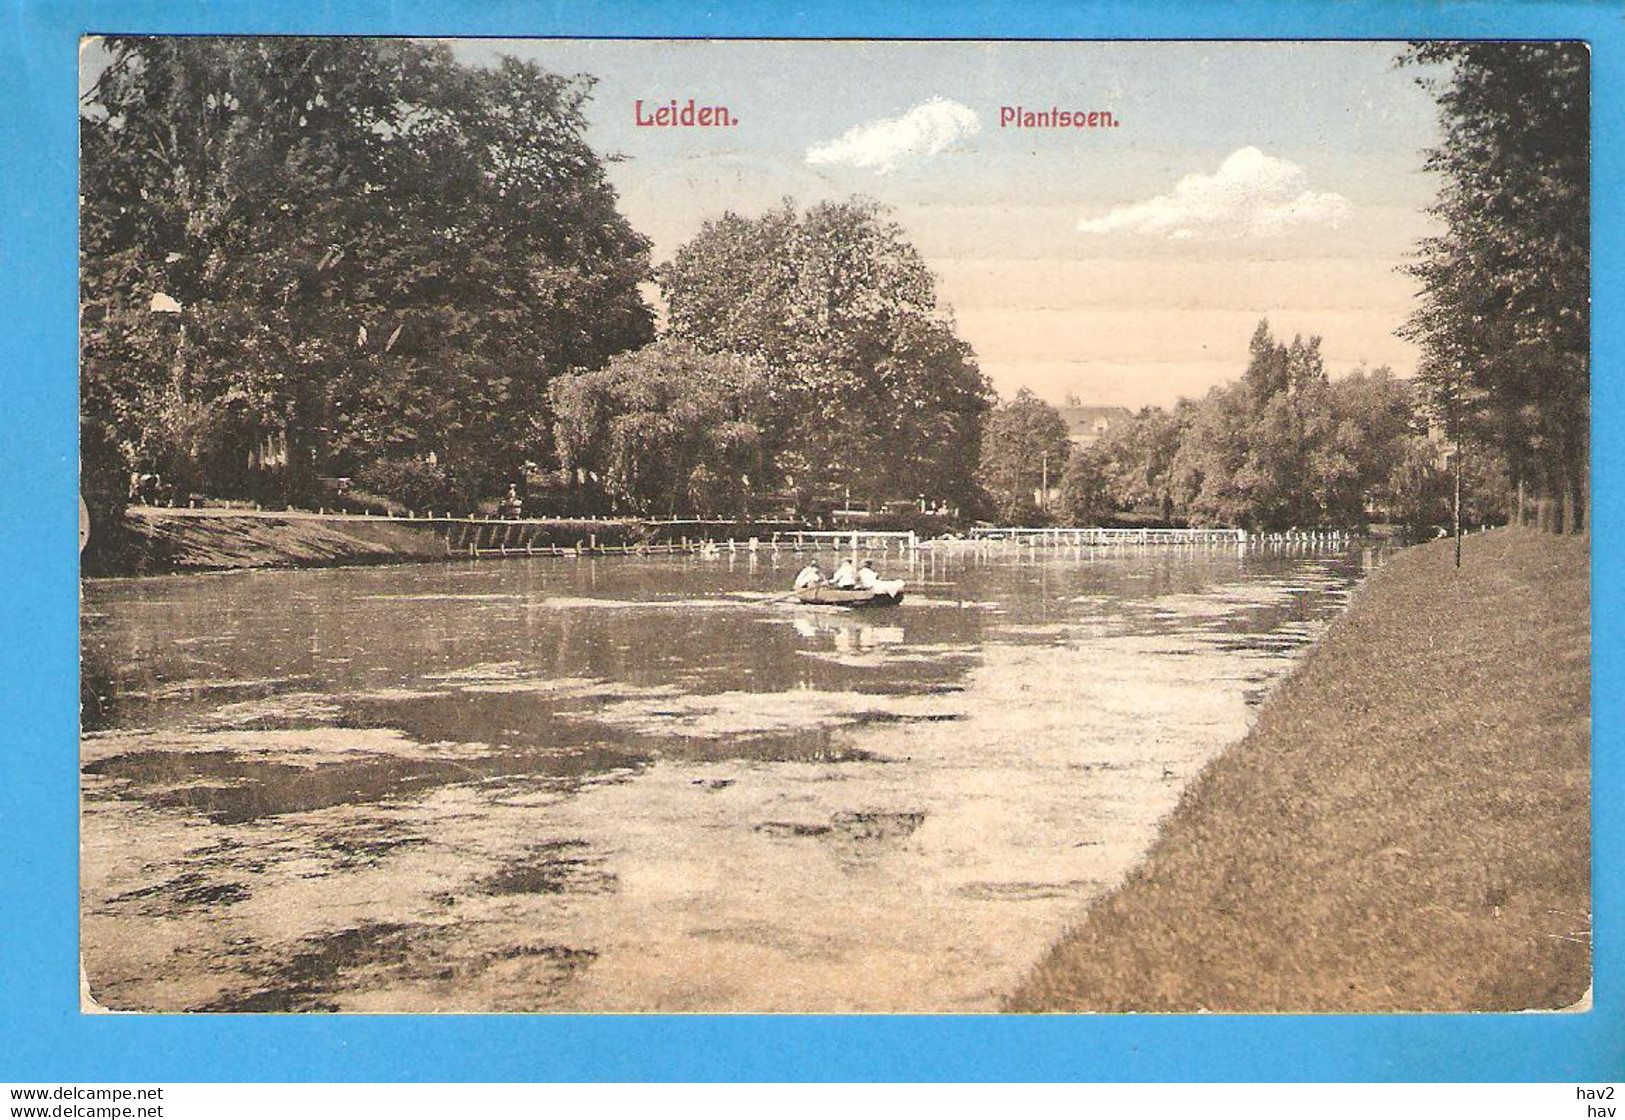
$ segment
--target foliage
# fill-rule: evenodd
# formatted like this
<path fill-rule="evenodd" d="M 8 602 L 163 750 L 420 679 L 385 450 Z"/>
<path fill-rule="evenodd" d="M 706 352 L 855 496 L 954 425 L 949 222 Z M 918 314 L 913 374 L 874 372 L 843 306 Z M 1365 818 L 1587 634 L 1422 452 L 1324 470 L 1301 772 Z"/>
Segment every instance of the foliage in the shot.
<path fill-rule="evenodd" d="M 1354 526 L 1364 523 L 1369 513 L 1384 500 L 1386 488 L 1394 466 L 1421 435 L 1422 428 L 1414 402 L 1414 389 L 1407 383 L 1395 379 L 1385 367 L 1372 371 L 1358 370 L 1329 384 L 1321 417 L 1310 433 L 1316 438 L 1309 462 L 1311 496 L 1324 524 Z"/>
<path fill-rule="evenodd" d="M 1100 460 L 1114 504 L 1124 509 L 1156 512 L 1167 522 L 1174 517 L 1173 479 L 1172 471 L 1176 456 L 1195 414 L 1196 406 L 1190 400 L 1181 400 L 1172 411 L 1146 406 L 1125 422 L 1113 426 L 1093 449 Z"/>
<path fill-rule="evenodd" d="M 554 382 L 551 392 L 557 450 L 563 464 L 587 489 L 600 491 L 613 511 L 666 515 L 748 515 L 753 493 L 772 483 L 763 438 L 769 407 L 768 382 L 757 365 L 736 356 L 703 353 L 682 342 L 664 340 L 614 358 L 604 369 L 567 375 Z"/>
<path fill-rule="evenodd" d="M 986 424 L 979 475 L 1001 521 L 1034 523 L 1046 515 L 1033 497 L 1042 488 L 1046 464 L 1051 485 L 1059 487 L 1058 513 L 1072 525 L 1100 524 L 1119 510 L 1153 515 L 1163 520 L 1277 531 L 1295 527 L 1364 525 L 1373 509 L 1389 500 L 1394 467 L 1418 432 L 1410 389 L 1385 370 L 1359 370 L 1334 382 L 1328 377 L 1316 338 L 1278 342 L 1263 321 L 1253 335 L 1248 366 L 1239 380 L 1213 389 L 1200 402 L 1182 401 L 1173 409 L 1145 408 L 1087 449 L 1070 450 L 1065 423 L 1055 409 L 1026 390 L 993 411 Z"/>
<path fill-rule="evenodd" d="M 450 478 L 443 467 L 423 459 L 387 458 L 363 465 L 355 477 L 357 485 L 365 491 L 395 500 L 410 511 L 422 512 L 445 511 L 455 504 L 462 504 L 462 499 L 456 495 Z"/>
<path fill-rule="evenodd" d="M 244 449 L 266 433 L 285 437 L 290 454 L 284 484 L 297 490 L 312 473 L 352 474 L 372 459 L 437 454 L 452 473 L 488 491 L 547 453 L 546 383 L 570 367 L 591 367 L 651 337 L 653 317 L 636 290 L 648 273 L 647 242 L 622 220 L 599 160 L 582 138 L 590 79 L 562 77 L 510 59 L 493 69 L 463 68 L 444 45 L 348 38 L 116 38 L 103 41 L 111 61 L 82 107 L 83 412 L 121 463 L 87 462 L 87 470 L 154 469 L 164 462 L 228 492 L 249 485 Z"/>
<path fill-rule="evenodd" d="M 1278 344 L 1262 321 L 1251 342 L 1249 367 L 1239 384 L 1214 389 L 1198 408 L 1173 466 L 1174 486 L 1189 517 L 1196 523 L 1237 525 L 1267 530 L 1314 526 L 1356 526 L 1362 523 L 1416 422 L 1407 390 L 1385 370 L 1359 371 L 1334 383 L 1326 376 L 1317 338 Z"/>
<path fill-rule="evenodd" d="M 1418 535 L 1450 526 L 1454 516 L 1454 483 L 1453 455 L 1448 447 L 1419 435 L 1407 439 L 1378 500 L 1389 521 Z M 1504 523 L 1515 516 L 1516 499 L 1504 461 L 1489 446 L 1468 445 L 1462 467 L 1461 521 L 1467 526 Z"/>
<path fill-rule="evenodd" d="M 1068 461 L 1070 449 L 1067 425 L 1058 411 L 1023 387 L 1014 398 L 995 407 L 986 421 L 977 478 L 992 501 L 996 517 L 1004 524 L 1032 524 L 1043 517 L 1034 495 L 1043 490 L 1046 473 L 1054 486 Z"/>
<path fill-rule="evenodd" d="M 1060 480 L 1059 508 L 1064 521 L 1073 526 L 1086 527 L 1100 524 L 1113 510 L 1110 476 L 1104 456 L 1095 448 L 1080 448 L 1071 450 Z"/>
<path fill-rule="evenodd" d="M 1584 525 L 1588 486 L 1590 143 L 1588 49 L 1584 43 L 1432 42 L 1413 45 L 1399 58 L 1402 65 L 1444 66 L 1448 76 L 1418 79 L 1437 96 L 1443 139 L 1427 156 L 1426 167 L 1443 178 L 1434 213 L 1446 232 L 1423 240 L 1408 270 L 1423 286 L 1417 309 L 1402 333 L 1420 344 L 1424 355 L 1418 373 L 1430 412 L 1451 439 L 1495 445 L 1515 479 L 1527 480 L 1547 495 L 1567 501 L 1576 530 Z"/>
<path fill-rule="evenodd" d="M 1383 496 L 1386 520 L 1415 532 L 1448 522 L 1451 515 L 1452 483 L 1438 445 L 1423 437 L 1413 435 L 1402 447 L 1400 457 L 1392 466 Z"/>
<path fill-rule="evenodd" d="M 937 307 L 934 277 L 900 228 L 876 203 L 856 199 L 816 205 L 799 215 L 791 203 L 753 219 L 729 212 L 710 222 L 658 272 L 672 336 L 706 352 L 740 354 L 771 371 L 763 444 L 786 482 L 806 497 L 841 489 L 877 504 L 888 499 L 924 497 L 959 505 L 970 499 L 982 418 L 992 396 L 969 347 L 955 335 L 952 321 Z"/>
<path fill-rule="evenodd" d="M 1409 388 L 1385 370 L 1360 370 L 1333 382 L 1327 375 L 1316 338 L 1279 343 L 1262 321 L 1251 341 L 1249 363 L 1240 380 L 1215 388 L 1200 402 L 1182 401 L 1172 410 L 1148 408 L 1112 431 L 1094 449 L 1114 507 L 1157 514 L 1162 520 L 1274 530 L 1312 526 L 1355 526 L 1365 522 L 1369 510 L 1387 500 L 1392 471 L 1418 428 Z"/>

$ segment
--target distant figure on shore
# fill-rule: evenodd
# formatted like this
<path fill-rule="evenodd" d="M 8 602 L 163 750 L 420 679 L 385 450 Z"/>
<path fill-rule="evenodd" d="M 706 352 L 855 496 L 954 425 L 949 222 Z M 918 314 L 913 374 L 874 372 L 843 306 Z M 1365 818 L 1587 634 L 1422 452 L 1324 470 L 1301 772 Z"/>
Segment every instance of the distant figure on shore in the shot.
<path fill-rule="evenodd" d="M 517 484 L 510 484 L 506 495 L 501 504 L 501 517 L 508 519 L 520 519 L 523 515 L 523 500 L 517 492 Z"/>
<path fill-rule="evenodd" d="M 798 575 L 795 581 L 794 588 L 796 590 L 818 586 L 824 583 L 824 576 L 818 561 L 814 558 Z"/>
<path fill-rule="evenodd" d="M 831 585 L 837 588 L 849 589 L 855 587 L 857 583 L 857 572 L 850 558 L 843 558 L 830 579 Z"/>
<path fill-rule="evenodd" d="M 161 475 L 154 473 L 132 473 L 130 477 L 129 497 L 131 504 L 157 506 L 167 504 L 173 506 L 173 488 L 165 483 Z"/>

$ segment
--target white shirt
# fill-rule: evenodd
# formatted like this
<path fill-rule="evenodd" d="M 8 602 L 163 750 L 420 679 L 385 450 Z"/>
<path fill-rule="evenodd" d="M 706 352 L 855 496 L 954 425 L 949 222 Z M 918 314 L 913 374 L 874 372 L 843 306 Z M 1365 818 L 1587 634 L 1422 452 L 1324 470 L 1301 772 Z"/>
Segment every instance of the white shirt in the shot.
<path fill-rule="evenodd" d="M 798 574 L 794 586 L 798 590 L 803 588 L 815 586 L 823 582 L 823 574 L 816 566 L 808 565 Z"/>

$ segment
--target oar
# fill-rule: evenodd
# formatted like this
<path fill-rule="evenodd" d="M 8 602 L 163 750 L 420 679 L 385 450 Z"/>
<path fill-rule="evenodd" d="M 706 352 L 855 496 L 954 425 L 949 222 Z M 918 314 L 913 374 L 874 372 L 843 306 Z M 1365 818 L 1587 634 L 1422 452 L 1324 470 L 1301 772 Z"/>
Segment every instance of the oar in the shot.
<path fill-rule="evenodd" d="M 766 595 L 760 598 L 755 598 L 752 592 L 727 592 L 727 597 L 750 603 L 767 604 L 784 602 L 796 597 L 796 592 L 793 588 L 791 591 Z"/>

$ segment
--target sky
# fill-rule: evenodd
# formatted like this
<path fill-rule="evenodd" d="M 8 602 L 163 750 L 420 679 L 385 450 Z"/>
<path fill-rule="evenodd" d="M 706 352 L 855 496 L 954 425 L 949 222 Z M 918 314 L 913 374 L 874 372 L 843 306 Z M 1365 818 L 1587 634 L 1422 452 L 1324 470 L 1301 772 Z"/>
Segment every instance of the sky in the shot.
<path fill-rule="evenodd" d="M 460 40 L 452 49 L 466 63 L 489 66 L 505 53 L 597 79 L 587 112 L 589 144 L 619 158 L 607 168 L 629 221 L 651 239 L 659 263 L 724 210 L 757 215 L 788 197 L 802 205 L 859 194 L 886 205 L 939 278 L 939 295 L 998 392 L 1008 398 L 1023 386 L 1056 403 L 1164 407 L 1240 375 L 1256 322 L 1266 316 L 1278 337 L 1318 334 L 1333 375 L 1364 365 L 1413 373 L 1417 351 L 1393 333 L 1409 315 L 1416 286 L 1399 269 L 1419 238 L 1437 231 L 1426 212 L 1438 185 L 1420 164 L 1437 135 L 1434 103 L 1410 70 L 1393 67 L 1399 43 L 683 41 L 621 40 Z M 692 98 L 700 106 L 725 106 L 737 123 L 727 128 L 638 128 L 636 111 Z M 1043 130 L 1000 127 L 1003 106 L 1110 112 L 1117 127 Z"/>
<path fill-rule="evenodd" d="M 946 43 L 521 40 L 459 42 L 458 57 L 485 65 L 504 52 L 598 80 L 587 112 L 592 145 L 625 157 L 608 171 L 631 222 L 652 239 L 659 262 L 723 210 L 759 214 L 789 195 L 802 205 L 861 193 L 888 206 L 940 279 L 939 293 L 998 391 L 1008 397 L 1024 386 L 1059 404 L 1070 395 L 1089 405 L 1164 405 L 1240 375 L 1255 323 L 1267 315 L 1278 336 L 1319 334 L 1334 375 L 1366 363 L 1412 373 L 1417 352 L 1393 334 L 1409 314 L 1415 284 L 1397 270 L 1420 237 L 1435 231 L 1426 213 L 1437 184 L 1421 170 L 1422 150 L 1436 140 L 1435 104 L 1410 71 L 1393 67 L 1397 43 Z M 739 123 L 719 129 L 637 127 L 635 108 L 688 100 L 727 107 Z M 1110 111 L 1115 128 L 1027 130 L 1000 127 L 1003 106 Z"/>

